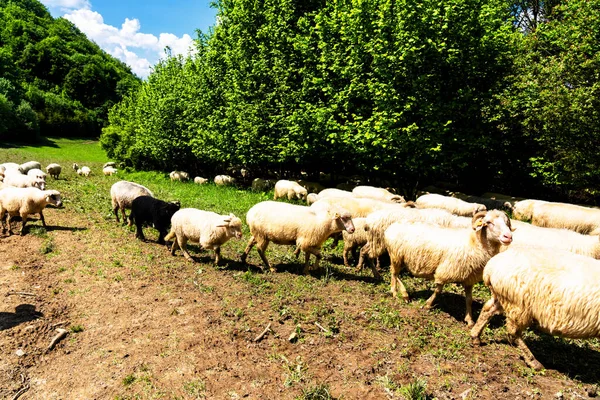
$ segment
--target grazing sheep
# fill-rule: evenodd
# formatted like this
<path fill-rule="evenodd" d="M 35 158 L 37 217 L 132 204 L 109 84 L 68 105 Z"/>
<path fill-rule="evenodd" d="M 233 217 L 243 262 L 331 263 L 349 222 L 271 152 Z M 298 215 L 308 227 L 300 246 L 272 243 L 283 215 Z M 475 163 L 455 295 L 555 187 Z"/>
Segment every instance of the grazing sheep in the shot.
<path fill-rule="evenodd" d="M 398 203 L 406 203 L 404 197 L 392 193 L 386 189 L 377 187 L 369 186 L 357 186 L 352 190 L 353 196 L 364 198 L 370 198 L 382 201 Z"/>
<path fill-rule="evenodd" d="M 46 171 L 49 175 L 55 179 L 58 179 L 60 174 L 62 170 L 62 168 L 59 164 L 55 163 L 52 163 L 48 165 L 47 164 Z"/>
<path fill-rule="evenodd" d="M 168 232 L 172 217 L 180 208 L 180 201 L 170 202 L 166 202 L 153 197 L 144 195 L 134 199 L 131 204 L 131 210 L 128 221 L 129 226 L 136 224 L 136 238 L 145 240 L 142 227 L 146 224 L 151 225 L 159 232 L 158 241 L 159 244 L 165 244 L 164 238 Z"/>
<path fill-rule="evenodd" d="M 354 194 L 350 191 L 333 188 L 329 188 L 322 190 L 319 194 L 319 198 L 332 197 L 342 197 L 355 198 Z"/>
<path fill-rule="evenodd" d="M 483 204 L 488 209 L 498 209 L 512 212 L 513 208 L 513 205 L 510 201 L 498 199 L 494 199 L 483 197 L 470 195 L 460 192 L 449 192 L 450 197 L 453 197 L 470 203 L 474 203 Z"/>
<path fill-rule="evenodd" d="M 112 167 L 116 168 L 117 164 L 116 162 L 107 162 L 103 165 L 103 169 L 107 167 Z"/>
<path fill-rule="evenodd" d="M 116 168 L 111 166 L 105 166 L 107 167 L 103 167 L 103 174 L 106 176 L 111 176 L 117 173 L 118 172 Z"/>
<path fill-rule="evenodd" d="M 533 207 L 537 204 L 541 204 L 546 203 L 546 201 L 530 199 L 518 201 L 513 205 L 513 218 L 523 221 L 531 221 L 533 212 Z"/>
<path fill-rule="evenodd" d="M 204 178 L 197 176 L 194 179 L 194 183 L 199 185 L 204 184 L 208 182 L 208 179 L 206 178 Z"/>
<path fill-rule="evenodd" d="M 573 253 L 545 248 L 532 248 L 520 246 L 512 247 L 492 258 L 485 267 L 482 278 L 492 293 L 491 299 L 486 302 L 477 321 L 470 334 L 474 345 L 479 345 L 481 332 L 494 314 L 504 313 L 506 317 L 506 328 L 510 339 L 521 351 L 528 366 L 538 371 L 544 367 L 533 355 L 523 340 L 522 332 L 534 322 L 541 331 L 551 334 L 571 338 L 589 338 L 600 337 L 600 261 Z"/>
<path fill-rule="evenodd" d="M 5 220 L 5 214 L 8 214 L 7 220 L 8 224 L 8 234 L 13 234 L 10 225 L 12 216 L 20 216 L 22 220 L 22 227 L 20 233 L 23 236 L 28 215 L 38 213 L 44 227 L 46 227 L 45 219 L 43 215 L 43 210 L 49 203 L 59 208 L 62 204 L 61 197 L 59 192 L 55 190 L 51 190 L 45 191 L 34 188 L 5 188 L 0 191 L 0 219 L 2 226 L 2 233 L 6 233 Z"/>
<path fill-rule="evenodd" d="M 77 163 L 74 163 L 73 165 L 73 169 L 75 170 L 78 175 L 88 177 L 91 175 L 91 170 L 89 167 L 85 166 L 84 166 L 80 168 Z"/>
<path fill-rule="evenodd" d="M 20 174 L 21 173 L 8 173 L 8 169 L 3 182 L 5 187 L 9 187 L 24 188 L 33 187 L 41 190 L 45 190 L 45 181 L 32 176 Z"/>
<path fill-rule="evenodd" d="M 384 239 L 391 261 L 391 292 L 397 298 L 397 285 L 399 285 L 402 296 L 408 302 L 409 296 L 399 277 L 401 271 L 404 266 L 414 276 L 436 281 L 436 289 L 426 303 L 426 308 L 431 308 L 435 299 L 441 292 L 446 283 L 459 283 L 464 286 L 466 298 L 466 313 L 465 320 L 469 326 L 473 326 L 472 311 L 472 286 L 482 279 L 483 269 L 488 260 L 498 253 L 502 245 L 509 245 L 512 240 L 512 230 L 510 220 L 504 212 L 497 210 L 476 213 L 472 220 L 472 229 L 458 228 L 445 228 L 429 224 L 417 223 L 412 224 L 394 223 L 385 232 Z"/>
<path fill-rule="evenodd" d="M 181 171 L 171 171 L 169 175 L 171 181 L 179 181 L 184 182 L 190 180 L 189 174 L 187 172 Z"/>
<path fill-rule="evenodd" d="M 359 217 L 352 220 L 355 227 L 354 233 L 350 233 L 346 231 L 342 231 L 342 235 L 344 243 L 343 256 L 344 264 L 346 267 L 350 267 L 348 256 L 355 248 L 360 247 L 364 249 L 368 242 L 367 230 L 365 230 L 366 218 Z M 359 254 L 359 258 L 357 266 L 358 270 L 362 270 L 364 254 L 367 252 L 361 250 Z M 378 271 L 379 265 L 379 260 L 378 258 L 376 267 L 371 264 L 374 276 L 378 278 L 381 276 Z"/>
<path fill-rule="evenodd" d="M 454 214 L 461 216 L 472 216 L 478 212 L 486 210 L 486 206 L 482 204 L 470 203 L 459 199 L 437 194 L 428 194 L 418 197 L 416 200 L 417 207 L 424 208 L 437 208 L 444 209 Z"/>
<path fill-rule="evenodd" d="M 344 197 L 339 198 L 331 197 L 322 198 L 319 193 L 319 200 L 312 204 L 310 207 L 316 209 L 334 209 L 337 207 L 343 208 L 350 212 L 353 217 L 365 217 L 372 212 L 383 209 L 392 208 L 403 208 L 403 205 L 390 203 L 368 198 Z"/>
<path fill-rule="evenodd" d="M 598 209 L 570 204 L 562 203 L 544 202 L 546 203 L 537 203 L 533 205 L 532 210 L 531 223 L 538 226 L 545 227 L 569 229 L 583 234 L 600 235 L 600 210 Z"/>
<path fill-rule="evenodd" d="M 40 181 L 46 181 L 46 178 L 47 174 L 40 169 L 34 168 L 36 169 L 30 169 L 27 173 L 28 176 L 31 176 Z"/>
<path fill-rule="evenodd" d="M 309 273 L 310 254 L 315 255 L 316 259 L 313 267 L 317 270 L 321 257 L 320 248 L 330 235 L 345 230 L 353 233 L 355 229 L 349 212 L 340 208 L 335 211 L 314 209 L 310 207 L 271 201 L 264 201 L 255 205 L 247 212 L 246 219 L 252 236 L 240 260 L 245 263 L 248 255 L 253 246 L 257 245 L 257 250 L 263 262 L 271 271 L 275 271 L 268 261 L 264 252 L 271 241 L 276 244 L 296 245 L 298 250 L 305 252 L 304 274 Z"/>
<path fill-rule="evenodd" d="M 220 247 L 231 238 L 242 239 L 242 221 L 233 214 L 225 215 L 220 215 L 216 213 L 192 208 L 185 208 L 176 212 L 171 219 L 171 232 L 166 236 L 165 240 L 169 240 L 174 239 L 171 249 L 171 254 L 174 255 L 177 248 L 181 249 L 186 259 L 194 261 L 187 250 L 186 246 L 188 241 L 194 243 L 198 243 L 201 248 L 214 250 L 215 254 L 215 264 L 219 265 L 221 258 Z"/>
<path fill-rule="evenodd" d="M 600 236 L 584 235 L 568 229 L 549 228 L 545 228 L 518 221 L 512 221 L 512 225 L 515 229 L 512 245 L 539 247 L 543 247 L 568 251 L 600 260 Z"/>
<path fill-rule="evenodd" d="M 127 219 L 125 209 L 131 209 L 131 205 L 134 199 L 140 196 L 149 196 L 154 197 L 151 191 L 145 187 L 136 183 L 127 181 L 118 181 L 112 185 L 110 190 L 112 207 L 114 213 L 117 221 L 120 222 L 119 219 L 118 210 L 121 211 L 123 218 L 123 224 Z"/>
<path fill-rule="evenodd" d="M 235 178 L 232 177 L 228 175 L 216 175 L 214 179 L 214 183 L 219 186 L 231 186 L 235 184 Z"/>
<path fill-rule="evenodd" d="M 298 180 L 297 183 L 306 189 L 308 193 L 318 193 L 325 189 L 325 187 L 321 184 L 317 182 L 312 182 L 304 180 Z"/>
<path fill-rule="evenodd" d="M 309 206 L 313 204 L 320 199 L 319 195 L 315 193 L 309 193 L 306 199 L 307 203 Z"/>
<path fill-rule="evenodd" d="M 275 184 L 274 191 L 274 200 L 277 200 L 279 198 L 286 198 L 289 200 L 297 199 L 302 201 L 306 199 L 308 193 L 307 189 L 306 189 L 296 182 L 287 180 L 280 180 Z"/>
<path fill-rule="evenodd" d="M 22 174 L 27 174 L 29 170 L 34 169 L 41 169 L 41 165 L 39 162 L 35 161 L 30 161 L 20 165 L 18 168 L 19 170 Z"/>
<path fill-rule="evenodd" d="M 252 181 L 252 186 L 251 186 L 253 191 L 263 191 L 261 192 L 267 191 L 275 186 L 273 180 L 268 179 L 256 178 Z"/>

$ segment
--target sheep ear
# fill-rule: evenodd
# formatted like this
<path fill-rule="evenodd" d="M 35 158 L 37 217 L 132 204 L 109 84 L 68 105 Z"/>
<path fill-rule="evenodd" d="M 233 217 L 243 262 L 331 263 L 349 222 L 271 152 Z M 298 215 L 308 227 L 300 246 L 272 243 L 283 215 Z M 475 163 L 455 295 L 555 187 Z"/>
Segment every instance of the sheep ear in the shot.
<path fill-rule="evenodd" d="M 476 232 L 481 230 L 483 227 L 487 226 L 487 223 L 483 221 L 482 217 L 475 222 L 474 227 L 473 227 Z"/>
<path fill-rule="evenodd" d="M 336 212 L 333 217 L 333 219 L 338 219 L 340 218 L 340 214 Z"/>

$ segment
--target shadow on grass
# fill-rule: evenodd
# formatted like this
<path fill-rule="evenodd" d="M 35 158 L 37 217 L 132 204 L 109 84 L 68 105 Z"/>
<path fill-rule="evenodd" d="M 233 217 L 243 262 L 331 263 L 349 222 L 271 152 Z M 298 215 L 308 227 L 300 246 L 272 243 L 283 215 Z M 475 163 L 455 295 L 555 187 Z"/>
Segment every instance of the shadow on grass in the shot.
<path fill-rule="evenodd" d="M 0 148 L 4 148 L 7 149 L 11 148 L 32 147 L 50 147 L 57 148 L 59 147 L 52 138 L 46 137 L 40 137 L 37 141 L 25 142 L 0 142 Z"/>
<path fill-rule="evenodd" d="M 464 295 L 443 291 L 436 299 L 433 305 L 433 307 L 449 315 L 459 322 L 463 323 L 466 313 L 466 308 L 465 297 Z M 426 301 L 433 293 L 433 290 L 420 290 L 409 294 L 412 301 L 419 299 Z M 473 300 L 472 307 L 473 319 L 476 320 L 483 306 L 483 304 L 476 300 Z"/>
<path fill-rule="evenodd" d="M 5 312 L 0 312 L 0 331 L 9 329 L 21 324 L 27 322 L 41 318 L 44 316 L 41 312 L 35 310 L 35 306 L 30 304 L 21 304 L 15 308 L 15 313 Z"/>

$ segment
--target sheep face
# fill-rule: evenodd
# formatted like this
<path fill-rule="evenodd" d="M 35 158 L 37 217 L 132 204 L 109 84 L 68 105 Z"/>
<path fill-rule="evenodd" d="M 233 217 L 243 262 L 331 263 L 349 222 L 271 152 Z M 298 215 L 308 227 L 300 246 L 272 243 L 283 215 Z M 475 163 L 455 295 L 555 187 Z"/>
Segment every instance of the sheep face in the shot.
<path fill-rule="evenodd" d="M 497 210 L 492 210 L 488 212 L 482 211 L 475 214 L 472 220 L 472 228 L 477 232 L 483 232 L 483 234 L 487 236 L 490 241 L 500 242 L 501 244 L 508 245 L 512 242 L 512 233 L 514 230 L 511 225 L 510 220 L 505 212 Z"/>
<path fill-rule="evenodd" d="M 355 228 L 351 218 L 350 214 L 346 212 L 342 213 L 335 213 L 333 217 L 333 218 L 341 229 L 346 231 L 351 234 L 355 231 Z"/>
<path fill-rule="evenodd" d="M 61 196 L 59 192 L 54 190 L 46 191 L 46 195 L 45 200 L 48 204 L 51 204 L 57 207 L 61 207 L 62 203 Z"/>
<path fill-rule="evenodd" d="M 233 214 L 228 215 L 230 216 L 224 216 L 221 223 L 217 224 L 217 227 L 224 227 L 227 231 L 227 237 L 235 237 L 237 240 L 242 238 L 242 221 Z"/>
<path fill-rule="evenodd" d="M 41 190 L 45 190 L 45 182 L 42 180 L 38 180 L 33 183 L 33 187 L 35 187 Z"/>

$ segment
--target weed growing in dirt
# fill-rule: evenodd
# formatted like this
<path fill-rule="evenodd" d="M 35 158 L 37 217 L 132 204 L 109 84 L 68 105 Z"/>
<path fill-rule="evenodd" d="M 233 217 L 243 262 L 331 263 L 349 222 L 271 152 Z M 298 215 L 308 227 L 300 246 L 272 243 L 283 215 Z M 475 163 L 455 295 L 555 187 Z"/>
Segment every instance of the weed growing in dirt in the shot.
<path fill-rule="evenodd" d="M 206 384 L 203 380 L 199 379 L 195 379 L 190 381 L 183 384 L 183 388 L 186 393 L 187 394 L 195 399 L 202 399 L 206 397 Z"/>
<path fill-rule="evenodd" d="M 71 325 L 69 329 L 72 333 L 79 333 L 84 331 L 84 330 L 83 326 L 79 325 Z"/>
<path fill-rule="evenodd" d="M 427 387 L 427 383 L 423 380 L 417 378 L 416 380 L 408 384 L 401 387 L 398 392 L 403 396 L 405 400 L 427 400 L 431 398 L 426 392 Z"/>
<path fill-rule="evenodd" d="M 123 378 L 122 383 L 125 386 L 129 386 L 135 382 L 136 378 L 134 374 L 130 374 Z"/>
<path fill-rule="evenodd" d="M 330 390 L 328 385 L 324 384 L 318 384 L 318 385 L 307 388 L 302 389 L 302 394 L 294 399 L 298 400 L 334 400 L 335 398 L 331 395 Z"/>

